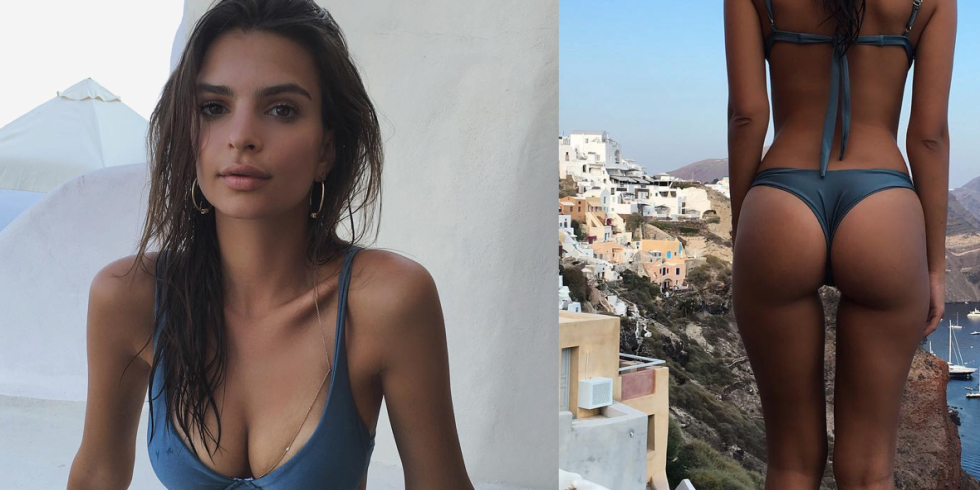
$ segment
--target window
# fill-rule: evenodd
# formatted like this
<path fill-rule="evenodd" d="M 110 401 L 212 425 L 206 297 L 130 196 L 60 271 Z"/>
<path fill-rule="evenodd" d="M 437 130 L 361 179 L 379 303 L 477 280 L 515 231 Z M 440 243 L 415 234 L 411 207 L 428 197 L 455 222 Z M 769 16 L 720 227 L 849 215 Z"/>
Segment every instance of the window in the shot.
<path fill-rule="evenodd" d="M 571 372 L 572 348 L 563 348 L 561 352 L 560 392 L 560 411 L 569 411 L 569 404 L 571 381 Z"/>
<path fill-rule="evenodd" d="M 678 268 L 680 267 L 676 268 L 676 272 L 675 273 L 676 275 L 680 275 L 680 268 Z"/>

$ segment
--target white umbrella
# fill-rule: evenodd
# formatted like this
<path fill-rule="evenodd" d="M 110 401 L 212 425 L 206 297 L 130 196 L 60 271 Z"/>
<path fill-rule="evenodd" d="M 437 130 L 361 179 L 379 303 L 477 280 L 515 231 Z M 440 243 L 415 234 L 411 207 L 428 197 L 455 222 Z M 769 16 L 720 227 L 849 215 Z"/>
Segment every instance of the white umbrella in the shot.
<path fill-rule="evenodd" d="M 0 189 L 47 192 L 64 183 L 86 173 L 107 167 L 146 162 L 145 139 L 148 123 L 145 119 L 123 103 L 120 98 L 90 78 L 86 78 L 0 129 Z"/>

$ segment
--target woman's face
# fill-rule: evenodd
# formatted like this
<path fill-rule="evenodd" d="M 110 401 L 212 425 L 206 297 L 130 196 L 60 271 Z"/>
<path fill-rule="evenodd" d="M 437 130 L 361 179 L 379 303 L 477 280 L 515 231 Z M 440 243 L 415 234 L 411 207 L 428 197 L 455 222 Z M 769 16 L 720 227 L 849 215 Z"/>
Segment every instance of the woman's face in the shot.
<path fill-rule="evenodd" d="M 294 212 L 308 214 L 310 189 L 333 165 L 332 133 L 324 128 L 320 112 L 321 94 L 313 59 L 303 47 L 293 41 L 271 33 L 232 31 L 219 36 L 207 50 L 197 81 L 196 99 L 200 124 L 200 152 L 196 169 L 199 185 L 207 200 L 219 213 L 241 219 L 255 219 L 279 216 Z M 252 166 L 267 177 L 258 179 L 247 179 L 227 175 L 234 164 Z"/>

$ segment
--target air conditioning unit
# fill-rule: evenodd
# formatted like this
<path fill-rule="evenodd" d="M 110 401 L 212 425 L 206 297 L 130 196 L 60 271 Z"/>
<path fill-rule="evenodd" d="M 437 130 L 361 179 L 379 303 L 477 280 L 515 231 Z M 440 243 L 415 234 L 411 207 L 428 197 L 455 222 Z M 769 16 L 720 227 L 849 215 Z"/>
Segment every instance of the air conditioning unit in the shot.
<path fill-rule="evenodd" d="M 579 381 L 578 400 L 578 407 L 584 409 L 595 409 L 611 405 L 613 401 L 613 380 L 609 378 L 598 377 L 588 379 Z"/>

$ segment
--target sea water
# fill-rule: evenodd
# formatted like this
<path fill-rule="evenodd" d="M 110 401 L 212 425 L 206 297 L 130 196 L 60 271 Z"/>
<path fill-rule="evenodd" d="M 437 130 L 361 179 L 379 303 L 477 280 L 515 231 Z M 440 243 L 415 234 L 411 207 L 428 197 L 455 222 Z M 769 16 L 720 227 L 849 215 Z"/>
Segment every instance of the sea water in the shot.
<path fill-rule="evenodd" d="M 962 467 L 968 473 L 980 479 L 980 398 L 966 399 L 966 393 L 978 392 L 978 379 L 980 379 L 980 369 L 973 374 L 972 379 L 950 379 L 947 386 L 947 404 L 958 412 L 961 424 L 958 428 L 962 449 Z M 949 331 L 948 327 L 950 320 L 963 327 L 954 331 L 953 354 L 955 362 L 960 362 L 955 353 L 957 344 L 962 355 L 964 365 L 968 367 L 980 368 L 980 335 L 969 335 L 973 331 L 980 331 L 980 317 L 967 317 L 968 313 L 975 308 L 980 309 L 980 303 L 960 303 L 946 303 L 944 317 L 935 331 L 928 336 L 923 348 L 928 350 L 930 340 L 933 353 L 944 360 L 948 361 Z"/>

